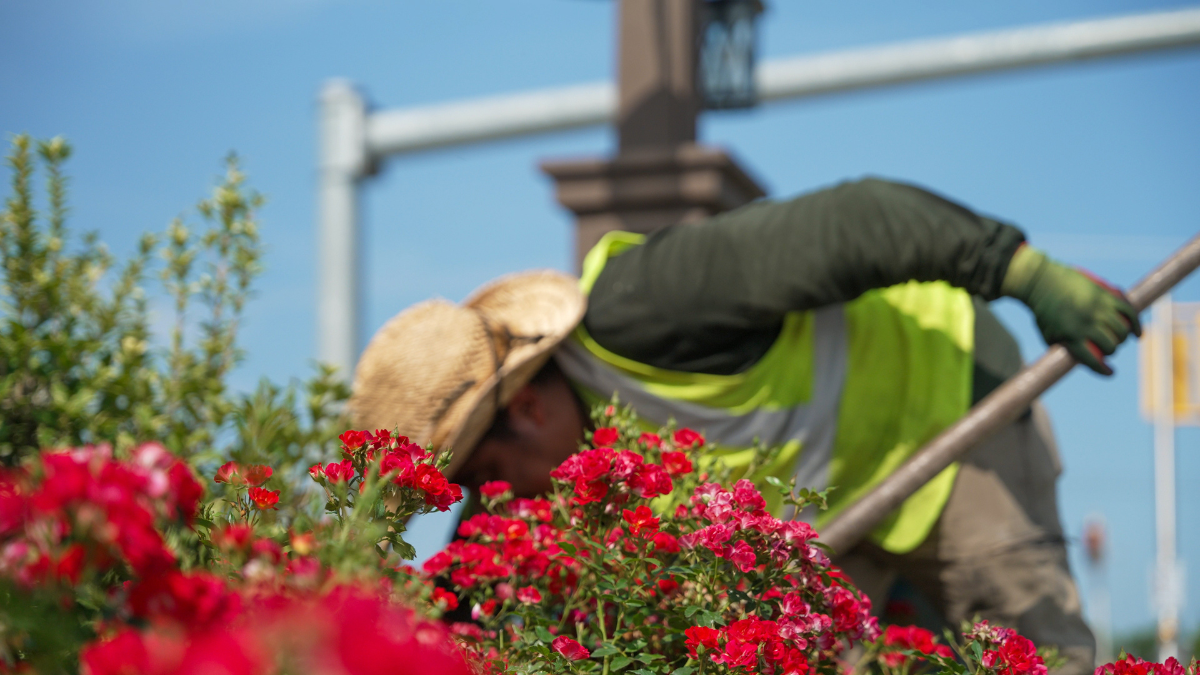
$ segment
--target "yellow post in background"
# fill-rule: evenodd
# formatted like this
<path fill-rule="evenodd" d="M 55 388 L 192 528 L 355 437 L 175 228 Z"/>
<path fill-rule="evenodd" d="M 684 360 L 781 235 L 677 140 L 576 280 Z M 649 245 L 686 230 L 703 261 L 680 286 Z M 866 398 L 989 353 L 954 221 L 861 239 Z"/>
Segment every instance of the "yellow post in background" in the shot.
<path fill-rule="evenodd" d="M 1142 413 L 1154 426 L 1154 473 L 1157 557 L 1154 578 L 1154 603 L 1158 617 L 1158 658 L 1160 663 L 1169 657 L 1178 658 L 1178 619 L 1182 609 L 1184 570 L 1177 557 L 1175 450 L 1175 428 L 1179 425 L 1200 425 L 1200 379 L 1197 372 L 1200 350 L 1200 303 L 1173 303 L 1168 293 L 1154 303 L 1152 321 L 1140 343 L 1139 383 Z"/>
<path fill-rule="evenodd" d="M 1172 303 L 1172 325 L 1170 370 L 1172 383 L 1171 392 L 1174 422 L 1175 426 L 1200 426 L 1200 303 Z M 1157 374 L 1167 368 L 1167 364 L 1156 364 L 1158 348 L 1161 338 L 1157 336 L 1158 324 L 1153 322 L 1147 326 L 1139 345 L 1139 399 L 1141 416 L 1150 423 L 1155 420 L 1159 407 L 1157 400 L 1164 397 L 1157 390 Z"/>

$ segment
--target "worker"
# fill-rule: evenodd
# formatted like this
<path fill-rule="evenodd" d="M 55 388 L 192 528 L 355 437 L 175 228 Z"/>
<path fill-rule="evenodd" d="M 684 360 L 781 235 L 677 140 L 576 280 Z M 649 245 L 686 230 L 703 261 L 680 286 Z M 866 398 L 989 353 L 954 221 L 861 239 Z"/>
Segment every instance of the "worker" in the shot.
<path fill-rule="evenodd" d="M 580 280 L 551 270 L 506 276 L 480 289 L 459 306 L 440 299 L 419 304 L 392 318 L 373 338 L 357 366 L 351 409 L 359 428 L 394 428 L 422 443 L 451 449 L 450 475 L 472 490 L 489 480 L 508 480 L 519 497 L 548 491 L 550 471 L 572 453 L 586 434 L 588 405 L 616 394 L 645 420 L 659 425 L 671 420 L 706 433 L 714 452 L 734 466 L 747 463 L 755 438 L 781 449 L 755 479 L 771 475 L 814 489 L 833 487 L 818 527 L 868 490 L 1022 366 L 1018 346 L 986 304 L 1005 295 L 1029 307 L 1046 342 L 1063 344 L 1075 359 L 1104 376 L 1112 373 L 1105 360 L 1130 333 L 1141 334 L 1138 315 L 1120 291 L 1027 245 L 1022 231 L 912 185 L 867 178 L 782 201 L 763 200 L 694 224 L 666 228 L 647 236 L 612 231 L 585 257 Z M 1036 403 L 1023 417 L 977 447 L 903 503 L 863 542 L 835 559 L 877 606 L 898 574 L 924 594 L 952 627 L 976 615 L 1018 630 L 1039 645 L 1056 645 L 1067 662 L 1058 672 L 1073 675 L 1093 670 L 1094 639 L 1082 619 L 1057 511 L 1055 482 L 1061 467 L 1045 411 Z"/>

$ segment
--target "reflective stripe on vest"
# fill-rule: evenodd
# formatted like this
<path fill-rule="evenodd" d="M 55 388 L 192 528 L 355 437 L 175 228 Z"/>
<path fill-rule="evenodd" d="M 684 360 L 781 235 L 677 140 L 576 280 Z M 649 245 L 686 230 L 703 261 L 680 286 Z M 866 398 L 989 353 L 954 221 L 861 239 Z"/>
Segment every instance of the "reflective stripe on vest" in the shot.
<path fill-rule="evenodd" d="M 798 442 L 803 449 L 792 471 L 799 485 L 820 491 L 828 486 L 828 472 L 833 451 L 842 386 L 845 379 L 847 350 L 843 310 L 840 304 L 813 312 L 813 370 L 812 395 L 809 403 L 783 408 L 754 408 L 743 414 L 736 414 L 725 408 L 713 407 L 687 401 L 667 399 L 647 390 L 645 383 L 626 374 L 592 354 L 578 337 L 564 342 L 554 357 L 569 379 L 605 399 L 615 392 L 621 402 L 632 406 L 639 416 L 659 427 L 673 419 L 678 425 L 703 431 L 712 443 L 729 448 L 751 447 L 757 440 L 769 446 Z"/>
<path fill-rule="evenodd" d="M 581 325 L 559 350 L 557 361 L 590 403 L 608 399 L 614 392 L 649 422 L 661 424 L 671 420 L 706 433 L 711 443 L 707 454 L 736 469 L 751 464 L 754 439 L 782 447 L 772 464 L 747 477 L 761 484 L 768 476 L 797 478 L 798 485 L 815 489 L 830 487 L 829 510 L 816 515 L 819 526 L 862 495 L 931 438 L 966 412 L 970 401 L 974 314 L 968 294 L 943 283 L 911 283 L 869 292 L 850 303 L 786 315 L 778 338 L 764 356 L 746 371 L 729 376 L 664 370 L 619 356 L 595 342 Z M 887 550 L 903 554 L 925 540 L 948 498 L 958 465 L 943 472 L 902 505 L 873 534 L 873 539 Z M 581 287 L 587 294 L 610 257 L 645 241 L 641 235 L 611 231 L 585 258 Z M 776 515 L 791 517 L 772 488 L 763 491 Z"/>

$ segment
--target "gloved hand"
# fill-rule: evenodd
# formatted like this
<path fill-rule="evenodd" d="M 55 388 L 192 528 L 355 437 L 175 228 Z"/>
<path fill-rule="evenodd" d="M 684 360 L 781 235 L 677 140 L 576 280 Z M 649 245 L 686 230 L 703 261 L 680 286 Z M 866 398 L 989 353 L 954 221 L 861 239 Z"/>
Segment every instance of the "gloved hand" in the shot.
<path fill-rule="evenodd" d="M 1142 330 L 1137 313 L 1122 292 L 1092 275 L 1060 264 L 1028 245 L 1022 245 L 1013 256 L 1002 284 L 1002 293 L 1020 300 L 1031 309 L 1047 344 L 1061 343 L 1080 362 L 1102 375 L 1111 375 L 1113 371 L 1104 360 L 1131 332 L 1140 337 Z"/>

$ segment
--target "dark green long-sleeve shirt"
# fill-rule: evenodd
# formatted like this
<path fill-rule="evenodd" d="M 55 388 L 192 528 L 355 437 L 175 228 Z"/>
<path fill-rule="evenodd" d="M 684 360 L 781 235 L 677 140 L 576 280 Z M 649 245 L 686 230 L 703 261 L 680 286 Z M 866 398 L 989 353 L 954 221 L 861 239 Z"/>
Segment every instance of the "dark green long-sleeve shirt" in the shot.
<path fill-rule="evenodd" d="M 776 340 L 785 314 L 851 300 L 867 291 L 909 281 L 944 280 L 976 296 L 976 358 L 974 398 L 980 398 L 1020 368 L 1020 357 L 1014 340 L 987 308 L 985 301 L 997 298 L 1010 259 L 1025 238 L 1018 228 L 977 214 L 960 205 L 914 186 L 870 178 L 817 191 L 784 202 L 760 201 L 694 225 L 667 228 L 648 237 L 647 242 L 610 260 L 593 287 L 584 324 L 600 345 L 622 356 L 665 369 L 716 374 L 739 373 L 756 363 Z"/>

